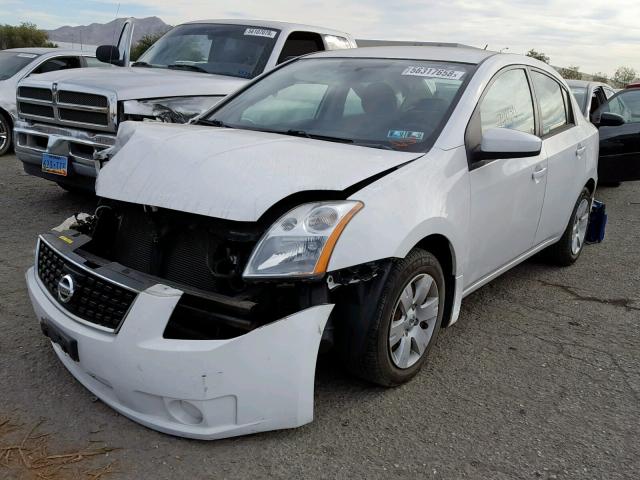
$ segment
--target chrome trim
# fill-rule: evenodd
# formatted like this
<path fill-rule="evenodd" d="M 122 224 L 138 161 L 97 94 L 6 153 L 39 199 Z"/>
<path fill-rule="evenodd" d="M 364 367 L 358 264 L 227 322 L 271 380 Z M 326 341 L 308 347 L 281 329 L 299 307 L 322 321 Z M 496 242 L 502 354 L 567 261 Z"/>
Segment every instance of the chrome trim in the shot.
<path fill-rule="evenodd" d="M 90 130 L 112 132 L 116 132 L 118 123 L 117 112 L 117 95 L 111 91 L 80 85 L 69 84 L 58 82 L 49 82 L 28 78 L 19 83 L 16 94 L 17 110 L 20 118 L 52 122 L 57 125 L 82 127 Z M 58 96 L 60 91 L 84 94 L 99 95 L 107 98 L 108 107 L 96 107 L 79 104 L 59 103 Z M 98 113 L 104 113 L 107 117 L 107 125 L 88 123 L 60 119 L 59 109 Z M 20 107 L 20 102 L 43 106 L 53 106 L 54 117 L 45 117 L 23 113 Z M 27 88 L 38 88 L 50 90 L 52 94 L 52 101 L 30 98 L 17 95 L 22 87 Z"/>
<path fill-rule="evenodd" d="M 100 134 L 94 135 L 82 130 L 69 130 L 55 126 L 35 125 L 29 125 L 28 123 L 19 121 L 14 128 L 14 132 L 29 135 L 45 137 L 55 136 L 61 140 L 100 148 L 108 148 L 114 145 L 116 138 L 115 134 L 111 135 L 107 134 Z M 30 148 L 25 145 L 24 148 Z"/>
<path fill-rule="evenodd" d="M 83 325 L 108 333 L 117 334 L 135 304 L 137 297 L 141 292 L 89 269 L 63 254 L 57 249 L 41 235 L 39 235 L 36 249 L 34 269 L 36 280 L 41 289 L 54 306 L 64 314 L 73 320 Z M 63 308 L 60 304 L 50 293 L 39 277 L 38 266 L 39 255 L 41 242 L 45 244 L 65 260 L 89 274 L 97 277 L 111 284 L 116 285 L 129 291 L 136 294 L 136 296 L 127 310 L 117 328 L 113 329 L 96 324 L 83 319 Z"/>

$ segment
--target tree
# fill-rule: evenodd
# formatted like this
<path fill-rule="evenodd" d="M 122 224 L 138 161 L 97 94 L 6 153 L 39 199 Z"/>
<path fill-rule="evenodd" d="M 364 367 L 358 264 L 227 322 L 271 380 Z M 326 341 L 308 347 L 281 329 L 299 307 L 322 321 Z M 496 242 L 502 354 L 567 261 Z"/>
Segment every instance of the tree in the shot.
<path fill-rule="evenodd" d="M 154 44 L 157 40 L 163 36 L 166 32 L 156 32 L 158 33 L 144 35 L 134 46 L 131 51 L 131 61 L 135 61 Z"/>
<path fill-rule="evenodd" d="M 636 72 L 633 68 L 622 66 L 620 66 L 616 71 L 613 77 L 612 76 L 612 81 L 617 84 L 618 87 L 622 88 L 632 81 L 636 78 Z"/>
<path fill-rule="evenodd" d="M 565 79 L 570 80 L 568 79 L 577 80 L 581 80 L 583 75 L 582 74 L 579 70 L 579 66 L 569 66 L 571 67 L 561 68 L 559 70 L 560 75 Z"/>
<path fill-rule="evenodd" d="M 606 74 L 602 72 L 598 72 L 593 75 L 593 81 L 597 82 L 608 83 L 609 81 L 607 74 Z"/>
<path fill-rule="evenodd" d="M 48 47 L 52 48 L 58 46 L 49 42 L 47 33 L 37 28 L 35 24 L 25 22 L 18 26 L 6 25 L 0 25 L 0 50 L 12 48 L 37 47 Z"/>
<path fill-rule="evenodd" d="M 548 64 L 550 63 L 550 58 L 542 52 L 539 52 L 534 49 L 530 49 L 526 54 L 526 56 L 534 58 Z"/>

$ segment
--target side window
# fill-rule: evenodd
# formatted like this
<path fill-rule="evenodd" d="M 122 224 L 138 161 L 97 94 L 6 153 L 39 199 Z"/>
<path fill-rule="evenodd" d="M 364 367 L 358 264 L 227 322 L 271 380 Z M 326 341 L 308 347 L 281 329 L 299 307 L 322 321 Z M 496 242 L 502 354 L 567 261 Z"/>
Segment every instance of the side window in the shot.
<path fill-rule="evenodd" d="M 607 87 L 603 87 L 605 92 L 606 98 L 608 99 L 615 95 L 615 92 L 611 89 Z"/>
<path fill-rule="evenodd" d="M 297 83 L 289 86 L 258 102 L 245 110 L 242 115 L 241 120 L 258 124 L 265 127 L 280 127 L 308 120 L 314 119 L 319 109 L 328 87 L 326 84 Z"/>
<path fill-rule="evenodd" d="M 484 97 L 480 106 L 480 116 L 482 133 L 491 128 L 507 128 L 533 134 L 535 133 L 535 127 L 533 103 L 530 89 L 524 69 L 514 69 L 503 73 L 495 80 Z"/>
<path fill-rule="evenodd" d="M 343 113 L 343 117 L 347 117 L 352 116 L 364 114 L 364 110 L 362 104 L 362 99 L 358 95 L 353 89 L 349 89 L 349 91 L 346 97 Z"/>
<path fill-rule="evenodd" d="M 610 112 L 620 115 L 624 118 L 626 123 L 640 123 L 640 89 L 625 90 L 614 97 L 600 109 L 600 112 Z"/>
<path fill-rule="evenodd" d="M 283 47 L 278 63 L 306 54 L 325 50 L 323 41 L 319 34 L 310 32 L 293 32 L 288 37 Z"/>
<path fill-rule="evenodd" d="M 44 62 L 31 73 L 34 74 L 38 74 L 67 69 L 80 68 L 81 66 L 80 57 L 57 57 L 48 60 Z"/>
<path fill-rule="evenodd" d="M 103 68 L 110 67 L 113 65 L 99 61 L 97 58 L 93 57 L 84 57 L 85 61 L 86 61 L 87 67 L 92 68 Z"/>
<path fill-rule="evenodd" d="M 351 48 L 351 44 L 349 42 L 346 38 L 332 35 L 324 35 L 325 42 L 328 50 L 332 50 L 347 49 Z"/>
<path fill-rule="evenodd" d="M 569 123 L 565 99 L 562 88 L 559 83 L 547 75 L 533 71 L 532 76 L 533 83 L 540 108 L 541 116 L 542 132 L 543 136 L 549 134 Z"/>

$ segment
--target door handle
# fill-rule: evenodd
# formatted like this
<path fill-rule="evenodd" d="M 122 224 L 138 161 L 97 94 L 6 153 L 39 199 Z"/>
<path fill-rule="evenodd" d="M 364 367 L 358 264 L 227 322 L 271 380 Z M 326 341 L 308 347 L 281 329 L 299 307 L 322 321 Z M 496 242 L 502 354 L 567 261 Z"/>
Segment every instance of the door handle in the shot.
<path fill-rule="evenodd" d="M 538 181 L 543 178 L 546 174 L 547 170 L 547 167 L 538 167 L 533 171 L 532 176 L 533 180 Z"/>
<path fill-rule="evenodd" d="M 577 149 L 576 150 L 576 156 L 579 156 L 583 154 L 586 149 L 586 146 L 578 145 Z"/>

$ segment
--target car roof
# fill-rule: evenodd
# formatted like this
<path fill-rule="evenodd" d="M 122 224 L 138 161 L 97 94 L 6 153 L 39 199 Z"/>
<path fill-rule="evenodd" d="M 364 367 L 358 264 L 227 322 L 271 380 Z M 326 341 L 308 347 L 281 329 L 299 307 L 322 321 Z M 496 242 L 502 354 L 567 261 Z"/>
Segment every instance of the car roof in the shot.
<path fill-rule="evenodd" d="M 582 87 L 586 88 L 600 86 L 606 86 L 610 88 L 614 88 L 609 85 L 603 82 L 583 80 L 578 80 L 568 79 L 570 80 L 566 80 L 567 84 L 571 87 Z"/>
<path fill-rule="evenodd" d="M 472 47 L 450 47 L 428 46 L 380 46 L 378 47 L 366 47 L 353 49 L 337 50 L 314 53 L 308 57 L 343 58 L 371 58 L 404 59 L 423 60 L 444 61 L 477 64 L 481 62 L 485 59 L 499 54 L 495 52 Z"/>
<path fill-rule="evenodd" d="M 72 54 L 77 55 L 81 54 L 84 55 L 92 56 L 93 54 L 89 52 L 80 50 L 67 49 L 53 48 L 14 48 L 1 51 L 8 52 L 24 53 L 26 54 L 43 55 L 51 53 L 66 55 Z"/>
<path fill-rule="evenodd" d="M 199 20 L 187 22 L 183 24 L 220 24 L 239 25 L 252 26 L 264 28 L 271 28 L 280 30 L 286 33 L 299 30 L 307 30 L 320 33 L 323 33 L 351 37 L 348 33 L 336 30 L 315 26 L 286 22 L 249 19 L 211 19 L 209 20 Z"/>

